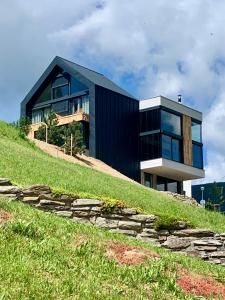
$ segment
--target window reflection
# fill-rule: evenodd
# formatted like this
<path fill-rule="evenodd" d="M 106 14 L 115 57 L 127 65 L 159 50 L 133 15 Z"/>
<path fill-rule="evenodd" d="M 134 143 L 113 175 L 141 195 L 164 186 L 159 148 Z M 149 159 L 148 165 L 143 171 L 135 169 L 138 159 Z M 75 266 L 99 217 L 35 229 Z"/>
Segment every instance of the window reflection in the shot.
<path fill-rule="evenodd" d="M 193 144 L 192 147 L 193 164 L 193 166 L 197 168 L 201 168 L 202 170 L 203 166 L 203 159 L 202 150 L 202 146 L 195 144 Z"/>
<path fill-rule="evenodd" d="M 196 122 L 192 121 L 192 140 L 200 143 L 202 142 L 201 133 L 201 124 Z"/>
<path fill-rule="evenodd" d="M 166 111 L 162 110 L 161 113 L 161 129 L 168 132 L 168 133 L 172 133 L 177 135 L 181 135 L 181 117 L 177 115 L 170 113 Z"/>
<path fill-rule="evenodd" d="M 168 159 L 173 160 L 179 162 L 181 161 L 181 141 L 172 137 L 164 135 L 162 135 L 162 157 Z"/>

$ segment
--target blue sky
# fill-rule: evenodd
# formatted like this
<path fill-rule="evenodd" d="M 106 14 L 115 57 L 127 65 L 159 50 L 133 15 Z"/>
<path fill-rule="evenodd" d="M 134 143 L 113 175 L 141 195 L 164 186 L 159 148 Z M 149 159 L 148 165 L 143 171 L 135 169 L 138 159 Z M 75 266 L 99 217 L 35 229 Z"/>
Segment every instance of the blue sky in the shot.
<path fill-rule="evenodd" d="M 225 142 L 223 130 L 225 117 L 225 41 L 224 20 L 225 2 L 221 0 L 176 0 L 172 1 L 162 0 L 107 0 L 103 1 L 89 0 L 78 1 L 70 0 L 38 0 L 14 0 L 10 1 L 2 0 L 0 4 L 0 36 L 1 40 L 0 55 L 0 119 L 11 121 L 18 119 L 20 102 L 53 58 L 58 55 L 103 73 L 134 95 L 139 98 L 149 98 L 160 94 L 176 100 L 178 94 L 182 94 L 184 104 L 190 105 L 194 108 L 203 111 L 204 116 L 203 137 L 205 147 L 206 181 L 219 180 L 225 177 Z"/>

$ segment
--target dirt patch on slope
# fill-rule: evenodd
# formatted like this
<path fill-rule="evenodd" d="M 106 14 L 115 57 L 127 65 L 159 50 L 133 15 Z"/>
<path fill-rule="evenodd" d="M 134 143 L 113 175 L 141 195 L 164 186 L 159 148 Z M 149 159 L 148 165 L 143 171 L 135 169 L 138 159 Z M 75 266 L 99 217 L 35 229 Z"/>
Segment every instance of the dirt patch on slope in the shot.
<path fill-rule="evenodd" d="M 225 299 L 225 286 L 221 283 L 217 282 L 216 280 L 209 276 L 205 276 L 191 273 L 186 270 L 182 268 L 181 267 L 178 271 L 178 275 L 177 284 L 186 294 L 191 294 L 197 296 L 208 298 L 208 297 L 212 297 L 215 299 Z"/>
<path fill-rule="evenodd" d="M 0 225 L 4 224 L 10 220 L 12 219 L 12 215 L 4 210 L 2 209 L 0 209 Z"/>
<path fill-rule="evenodd" d="M 136 246 L 131 246 L 118 242 L 110 242 L 107 246 L 107 256 L 111 259 L 115 259 L 119 264 L 130 265 L 138 265 L 144 263 L 147 258 L 151 258 L 158 259 L 160 258 L 160 255 L 155 252 Z"/>
<path fill-rule="evenodd" d="M 119 178 L 138 184 L 138 183 L 129 178 L 105 163 L 95 158 L 88 156 L 84 155 L 79 155 L 79 154 L 75 157 L 66 154 L 58 147 L 54 145 L 45 143 L 45 142 L 37 140 L 38 139 L 32 139 L 33 142 L 42 150 L 52 156 L 55 157 L 74 163 L 84 166 L 92 168 L 99 171 L 115 177 Z"/>

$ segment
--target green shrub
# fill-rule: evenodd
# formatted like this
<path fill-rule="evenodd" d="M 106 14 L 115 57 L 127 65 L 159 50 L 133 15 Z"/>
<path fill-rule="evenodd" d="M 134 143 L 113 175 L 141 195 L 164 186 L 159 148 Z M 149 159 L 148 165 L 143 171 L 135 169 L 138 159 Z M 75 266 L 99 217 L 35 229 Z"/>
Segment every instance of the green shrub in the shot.
<path fill-rule="evenodd" d="M 166 215 L 160 215 L 158 219 L 156 220 L 154 228 L 155 227 L 156 230 L 166 229 L 169 230 L 177 229 L 179 224 L 179 221 L 181 221 L 180 217 L 179 219 L 178 219 L 172 216 Z M 188 224 L 189 227 L 192 227 L 190 223 L 189 223 L 185 220 L 181 220 L 184 221 Z"/>
<path fill-rule="evenodd" d="M 11 223 L 10 229 L 11 229 L 13 233 L 30 238 L 34 239 L 35 238 L 39 237 L 40 233 L 39 233 L 37 228 L 36 228 L 32 222 L 28 222 L 26 223 L 22 221 L 15 223 Z"/>

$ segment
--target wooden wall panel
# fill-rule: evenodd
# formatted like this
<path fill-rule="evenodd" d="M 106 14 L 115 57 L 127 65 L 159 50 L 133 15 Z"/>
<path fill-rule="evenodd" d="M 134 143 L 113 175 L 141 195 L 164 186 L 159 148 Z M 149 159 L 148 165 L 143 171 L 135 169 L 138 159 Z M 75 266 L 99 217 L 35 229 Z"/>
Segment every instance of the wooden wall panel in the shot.
<path fill-rule="evenodd" d="M 192 165 L 192 140 L 191 125 L 191 121 L 192 123 L 191 117 L 184 115 L 183 116 L 183 152 L 184 164 L 191 165 Z"/>

